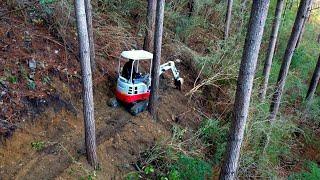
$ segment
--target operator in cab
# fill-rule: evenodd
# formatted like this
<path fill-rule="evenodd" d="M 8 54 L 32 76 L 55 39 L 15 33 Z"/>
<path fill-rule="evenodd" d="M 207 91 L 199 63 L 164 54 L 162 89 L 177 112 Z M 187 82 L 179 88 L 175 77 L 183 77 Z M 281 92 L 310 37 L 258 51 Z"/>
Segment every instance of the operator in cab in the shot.
<path fill-rule="evenodd" d="M 135 83 L 144 82 L 148 80 L 148 76 L 145 76 L 140 73 L 137 72 L 135 67 L 133 67 L 134 61 L 135 60 L 129 59 L 129 61 L 125 63 L 125 64 L 122 71 L 122 76 L 128 80 L 130 80 L 131 72 L 131 70 L 133 70 L 132 75 L 132 79 L 133 83 Z"/>
<path fill-rule="evenodd" d="M 133 77 L 132 78 L 134 79 L 137 73 L 136 72 L 135 68 L 133 66 L 134 60 L 130 59 L 129 60 L 129 61 L 125 63 L 125 64 L 122 71 L 122 76 L 128 80 L 130 79 L 131 74 L 131 70 L 133 70 L 132 75 Z"/>

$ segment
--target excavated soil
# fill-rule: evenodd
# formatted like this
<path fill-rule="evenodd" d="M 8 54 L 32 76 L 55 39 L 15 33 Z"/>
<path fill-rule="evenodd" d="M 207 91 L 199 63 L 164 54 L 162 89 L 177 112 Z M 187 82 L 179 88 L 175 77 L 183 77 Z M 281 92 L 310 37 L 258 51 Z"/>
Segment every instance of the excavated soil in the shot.
<path fill-rule="evenodd" d="M 74 100 L 74 106 L 79 115 L 76 115 L 65 108 L 59 112 L 55 112 L 54 107 L 48 108 L 31 122 L 19 124 L 18 128 L 11 138 L 6 140 L 0 150 L 0 172 L 2 179 L 50 179 L 54 178 L 63 179 L 71 179 L 76 178 L 86 173 L 90 168 L 86 163 L 86 159 L 83 154 L 84 142 L 83 122 L 81 112 L 81 102 L 78 100 Z M 169 138 L 171 133 L 170 129 L 171 125 L 179 119 L 180 124 L 186 126 L 198 123 L 193 120 L 201 120 L 201 118 L 187 101 L 183 93 L 170 87 L 161 92 L 160 108 L 159 113 L 159 120 L 156 122 L 151 119 L 147 112 L 142 113 L 137 116 L 132 116 L 123 108 L 114 109 L 107 106 L 107 100 L 111 97 L 106 96 L 105 90 L 107 86 L 96 88 L 95 95 L 95 111 L 97 135 L 98 154 L 101 170 L 97 172 L 97 177 L 103 179 L 122 179 L 126 174 L 134 170 L 133 162 L 136 162 L 138 155 L 146 149 L 162 139 Z M 38 141 L 45 142 L 44 148 L 38 151 L 32 148 L 31 143 Z"/>
<path fill-rule="evenodd" d="M 9 17 L 1 20 L 0 31 L 1 49 L 0 53 L 1 63 L 1 77 L 11 76 L 17 78 L 17 82 L 8 82 L 0 90 L 6 92 L 6 96 L 2 97 L 1 111 L 2 127 L 7 136 L 1 138 L 0 151 L 0 179 L 77 179 L 88 176 L 92 171 L 91 167 L 87 164 L 84 149 L 84 137 L 79 66 L 77 59 L 73 54 L 68 53 L 54 37 L 42 26 L 26 25 L 22 19 L 15 16 Z M 99 56 L 100 68 L 94 79 L 94 93 L 96 128 L 99 161 L 101 169 L 96 174 L 98 179 L 122 179 L 128 173 L 135 170 L 134 164 L 137 160 L 139 154 L 160 140 L 170 138 L 172 124 L 179 124 L 184 127 L 195 128 L 203 118 L 199 113 L 200 109 L 196 106 L 194 101 L 185 97 L 185 93 L 193 86 L 194 79 L 192 75 L 187 75 L 188 67 L 183 63 L 177 65 L 186 81 L 183 91 L 175 90 L 170 73 L 165 75 L 160 92 L 160 102 L 157 121 L 153 121 L 147 112 L 142 113 L 137 116 L 132 116 L 122 107 L 114 109 L 107 106 L 108 99 L 112 97 L 115 83 L 115 59 L 103 59 Z M 45 65 L 41 68 L 37 68 L 34 79 L 37 86 L 34 90 L 28 88 L 27 77 L 20 77 L 23 69 L 28 77 L 30 72 L 28 61 L 33 58 Z M 29 32 L 32 38 L 32 53 L 25 50 L 23 37 L 25 30 Z M 44 77 L 50 77 L 50 85 L 42 82 Z M 31 144 L 42 143 L 41 147 L 36 148 Z"/>

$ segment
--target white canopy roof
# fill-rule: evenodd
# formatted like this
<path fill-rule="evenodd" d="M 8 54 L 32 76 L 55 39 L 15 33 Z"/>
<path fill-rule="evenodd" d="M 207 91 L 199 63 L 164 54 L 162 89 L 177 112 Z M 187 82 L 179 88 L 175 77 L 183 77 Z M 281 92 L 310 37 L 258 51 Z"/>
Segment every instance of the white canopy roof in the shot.
<path fill-rule="evenodd" d="M 148 60 L 153 59 L 153 54 L 147 51 L 143 50 L 132 50 L 130 51 L 123 51 L 121 54 L 121 56 L 128 59 L 139 60 Z"/>

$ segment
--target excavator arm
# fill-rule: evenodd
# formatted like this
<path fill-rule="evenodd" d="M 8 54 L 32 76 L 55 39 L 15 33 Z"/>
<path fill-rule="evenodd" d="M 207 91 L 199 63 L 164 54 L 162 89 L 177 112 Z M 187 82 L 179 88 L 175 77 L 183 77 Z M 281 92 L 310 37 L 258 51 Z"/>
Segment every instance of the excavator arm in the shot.
<path fill-rule="evenodd" d="M 168 61 L 167 63 L 160 65 L 160 69 L 159 76 L 165 72 L 165 71 L 170 70 L 171 70 L 174 77 L 174 82 L 176 87 L 180 90 L 181 90 L 183 83 L 183 78 L 181 78 L 179 72 L 176 67 L 174 62 L 172 61 Z"/>

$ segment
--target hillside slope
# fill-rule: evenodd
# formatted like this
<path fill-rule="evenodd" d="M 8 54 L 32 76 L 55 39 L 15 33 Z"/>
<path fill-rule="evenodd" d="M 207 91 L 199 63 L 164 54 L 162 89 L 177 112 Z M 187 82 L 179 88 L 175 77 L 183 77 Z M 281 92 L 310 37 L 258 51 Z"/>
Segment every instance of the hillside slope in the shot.
<path fill-rule="evenodd" d="M 1 19 L 0 27 L 1 47 L 0 55 L 2 64 L 0 69 L 1 85 L 1 90 L 6 93 L 1 96 L 1 125 L 7 123 L 14 128 L 1 127 L 1 131 L 4 138 L 0 147 L 0 177 L 4 179 L 45 179 L 49 178 L 72 179 L 81 176 L 89 176 L 93 170 L 87 165 L 83 150 L 84 139 L 81 92 L 80 69 L 76 54 L 76 48 L 69 50 L 60 39 L 53 35 L 42 23 L 26 20 L 19 14 L 9 13 Z M 187 98 L 184 94 L 190 90 L 196 77 L 189 74 L 189 68 L 185 62 L 177 65 L 186 81 L 182 92 L 174 88 L 170 74 L 165 75 L 160 97 L 159 120 L 155 123 L 146 112 L 134 117 L 123 108 L 114 109 L 107 106 L 107 101 L 113 97 L 113 91 L 115 84 L 116 57 L 125 49 L 111 45 L 107 47 L 107 41 L 115 42 L 124 37 L 110 35 L 123 30 L 111 25 L 105 29 L 108 33 L 100 35 L 104 41 L 97 41 L 99 71 L 94 74 L 94 95 L 97 135 L 98 153 L 101 170 L 97 172 L 98 179 L 121 179 L 126 174 L 135 170 L 135 165 L 141 153 L 150 147 L 154 146 L 157 141 L 170 139 L 172 125 L 176 124 L 193 129 L 197 127 L 204 117 L 199 112 L 206 113 L 207 109 L 199 109 L 195 102 Z M 168 57 L 180 58 L 175 52 L 164 52 L 164 60 Z M 99 53 L 109 47 L 113 54 L 106 56 Z M 4 12 L 11 11 L 2 6 Z M 32 69 L 32 63 L 36 63 L 36 68 Z M 135 43 L 142 43 L 134 40 L 130 40 Z M 98 29 L 103 33 L 103 29 Z"/>

